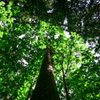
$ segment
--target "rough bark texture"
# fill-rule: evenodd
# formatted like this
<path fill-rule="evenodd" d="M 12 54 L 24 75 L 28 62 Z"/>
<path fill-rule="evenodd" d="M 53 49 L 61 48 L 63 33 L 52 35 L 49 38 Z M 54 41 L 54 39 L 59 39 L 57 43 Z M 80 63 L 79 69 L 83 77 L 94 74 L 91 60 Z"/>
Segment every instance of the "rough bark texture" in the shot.
<path fill-rule="evenodd" d="M 54 82 L 53 70 L 51 62 L 50 51 L 51 50 L 47 49 L 46 53 L 45 53 L 43 62 L 41 68 L 39 76 L 37 82 L 35 89 L 33 92 L 33 94 L 31 100 L 60 100 L 58 94 L 56 87 L 55 80 Z"/>

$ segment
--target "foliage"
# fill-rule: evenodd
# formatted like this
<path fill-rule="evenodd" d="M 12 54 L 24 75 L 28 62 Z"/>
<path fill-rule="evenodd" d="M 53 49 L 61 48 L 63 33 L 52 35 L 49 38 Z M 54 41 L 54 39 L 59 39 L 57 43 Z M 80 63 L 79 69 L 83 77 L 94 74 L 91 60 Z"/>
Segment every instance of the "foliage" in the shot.
<path fill-rule="evenodd" d="M 30 0 L 29 5 L 22 0 L 21 0 L 20 4 L 22 4 L 27 8 L 23 8 L 18 6 L 13 7 L 11 1 L 8 6 L 7 4 L 7 9 L 4 7 L 0 6 L 0 21 L 2 24 L 0 27 L 0 98 L 6 99 L 7 100 L 7 98 L 14 100 L 24 100 L 27 98 L 29 89 L 32 81 L 31 79 L 34 77 L 36 71 L 35 83 L 34 81 L 33 87 L 35 86 L 39 72 L 42 62 L 46 46 L 47 45 L 51 46 L 52 52 L 52 59 L 54 71 L 54 74 L 59 95 L 62 100 L 66 100 L 62 76 L 61 64 L 63 63 L 63 68 L 64 68 L 66 84 L 69 92 L 70 98 L 72 100 L 76 99 L 76 100 L 80 99 L 84 100 L 98 100 L 100 97 L 99 92 L 99 87 L 100 81 L 98 77 L 100 76 L 99 71 L 100 62 L 96 63 L 95 60 L 98 57 L 94 57 L 93 55 L 88 49 L 84 43 L 84 42 L 83 38 L 89 38 L 85 36 L 87 35 L 88 33 L 90 38 L 96 37 L 91 33 L 91 36 L 87 30 L 88 27 L 90 31 L 91 30 L 89 26 L 85 27 L 84 26 L 85 37 L 81 38 L 80 36 L 82 29 L 83 28 L 79 28 L 81 25 L 76 28 L 75 23 L 76 20 L 75 17 L 73 22 L 73 16 L 75 15 L 74 10 L 75 10 L 77 14 L 79 13 L 77 9 L 70 9 L 70 5 L 72 8 L 76 5 L 72 3 L 74 2 L 69 1 L 68 3 L 69 4 L 61 2 L 63 3 L 56 2 L 55 5 L 52 1 L 51 5 L 45 6 L 42 9 L 41 8 L 42 6 L 46 4 L 45 1 L 41 7 L 37 4 L 40 1 L 35 2 L 35 4 Z M 63 23 L 62 22 L 64 18 L 64 15 L 66 10 L 62 11 L 64 8 L 59 5 L 61 5 L 66 6 L 64 4 L 69 5 L 67 9 L 69 14 L 68 19 L 68 30 L 72 32 L 70 33 L 71 37 L 67 38 L 66 37 L 63 31 L 59 22 Z M 31 16 L 32 10 L 33 8 L 36 9 L 36 15 L 34 16 L 38 16 L 39 21 L 36 21 L 35 25 L 27 23 L 28 18 Z M 52 14 L 48 15 L 45 13 L 47 8 L 48 9 L 53 7 L 54 5 L 54 11 L 58 11 Z M 94 25 L 91 19 L 89 19 L 89 23 L 87 23 L 88 18 L 86 19 L 85 17 L 84 21 L 84 25 L 90 24 Z M 29 17 L 23 22 L 23 21 L 25 17 L 28 12 L 30 13 Z M 81 12 L 81 13 L 85 11 L 82 10 L 83 4 L 82 7 L 75 7 L 78 8 Z M 51 22 L 47 21 L 42 21 L 47 19 L 50 18 Z M 79 4 L 82 2 L 79 0 Z M 87 17 L 89 16 L 90 17 L 88 12 Z M 56 15 L 56 16 L 55 16 L 51 17 L 52 15 Z M 16 1 L 14 0 L 13 4 Z M 0 3 L 1 6 L 3 4 L 1 3 Z M 41 12 L 38 10 L 41 9 Z M 58 15 L 59 15 L 58 19 L 57 16 Z M 76 33 L 80 33 L 80 34 L 76 34 Z M 27 0 L 24 1 L 28 2 Z M 23 16 L 22 18 L 20 17 Z M 99 49 L 99 44 L 98 47 Z"/>
<path fill-rule="evenodd" d="M 4 37 L 2 36 L 4 35 L 8 35 L 9 31 L 7 30 L 10 24 L 11 27 L 12 25 L 12 23 L 14 19 L 10 17 L 12 16 L 11 7 L 12 3 L 10 3 L 7 10 L 3 7 L 1 7 L 1 6 L 3 3 L 4 2 L 0 2 L 0 23 L 1 23 L 0 28 L 0 38 Z M 9 17 L 8 15 L 9 13 Z"/>

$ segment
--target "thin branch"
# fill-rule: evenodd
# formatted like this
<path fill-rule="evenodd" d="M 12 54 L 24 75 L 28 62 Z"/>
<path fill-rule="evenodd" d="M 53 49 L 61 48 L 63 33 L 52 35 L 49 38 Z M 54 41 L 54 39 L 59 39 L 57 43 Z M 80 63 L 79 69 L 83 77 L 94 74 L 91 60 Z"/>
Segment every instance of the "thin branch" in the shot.
<path fill-rule="evenodd" d="M 22 49 L 17 50 L 19 49 L 15 50 L 13 50 L 6 52 L 0 54 L 0 55 L 9 54 L 9 53 L 21 50 Z"/>
<path fill-rule="evenodd" d="M 88 15 L 92 13 L 94 12 L 92 11 L 94 11 L 100 7 L 100 4 L 97 5 L 90 9 L 90 11 L 85 13 L 85 14 L 80 17 L 80 21 L 81 20 Z"/>
<path fill-rule="evenodd" d="M 74 26 L 76 26 L 78 23 L 79 22 L 85 17 L 93 13 L 96 9 L 100 8 L 100 4 L 96 5 L 84 14 L 80 17 L 78 21 Z"/>
<path fill-rule="evenodd" d="M 62 65 L 61 63 L 62 68 L 62 72 L 63 78 L 64 87 L 67 99 L 68 100 L 70 100 L 69 94 L 67 88 L 65 79 L 65 75 L 63 65 L 63 59 L 62 61 Z"/>
<path fill-rule="evenodd" d="M 1 55 L 7 54 L 13 51 L 8 51 L 10 52 L 5 52 L 0 54 Z"/>
<path fill-rule="evenodd" d="M 68 71 L 69 70 L 68 67 L 70 63 L 69 64 L 70 58 L 71 57 L 69 57 L 67 65 L 67 69 L 65 73 L 65 75 Z M 71 56 L 71 53 L 70 54 Z M 67 55 L 67 57 L 68 57 L 68 56 Z"/>
<path fill-rule="evenodd" d="M 33 86 L 36 74 L 36 70 L 34 76 L 35 77 L 33 77 L 31 85 L 29 90 L 27 99 L 25 100 L 30 100 L 31 93 L 32 87 Z"/>

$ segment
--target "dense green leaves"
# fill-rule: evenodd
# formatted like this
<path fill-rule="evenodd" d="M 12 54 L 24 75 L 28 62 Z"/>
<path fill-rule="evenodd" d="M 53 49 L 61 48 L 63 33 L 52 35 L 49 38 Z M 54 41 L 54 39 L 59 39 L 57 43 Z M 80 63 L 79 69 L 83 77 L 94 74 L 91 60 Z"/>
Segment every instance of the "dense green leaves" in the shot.
<path fill-rule="evenodd" d="M 14 1 L 8 3 L 10 4 L 5 7 L 0 6 L 0 63 L 0 98 L 7 100 L 8 98 L 12 100 L 24 100 L 27 98 L 29 89 L 32 82 L 33 77 L 35 76 L 35 80 L 33 86 L 35 86 L 45 51 L 46 46 L 50 46 L 51 50 L 52 60 L 55 78 L 58 92 L 61 100 L 66 100 L 62 75 L 62 62 L 64 67 L 65 77 L 66 83 L 71 100 L 98 100 L 100 97 L 99 83 L 100 71 L 100 61 L 99 57 L 100 56 L 96 57 L 91 53 L 92 49 L 95 49 L 95 52 L 99 53 L 99 34 L 98 36 L 99 28 L 99 18 L 98 20 L 99 14 L 99 6 L 94 10 L 90 10 L 95 8 L 95 6 L 99 3 L 90 1 L 89 6 L 85 7 L 84 5 L 85 1 L 83 3 L 81 0 L 67 1 L 66 2 L 60 1 L 52 2 L 50 0 L 45 1 L 41 0 L 41 6 L 40 1 L 24 0 L 19 0 L 19 4 L 16 3 L 16 0 L 12 0 Z M 64 24 L 63 23 L 65 16 L 66 13 L 68 22 L 65 26 L 66 28 L 67 26 L 71 36 L 67 39 L 65 35 L 62 28 Z M 84 43 L 84 39 L 86 39 L 89 38 L 90 45 L 93 40 L 97 47 L 93 47 L 87 48 Z M 53 9 L 53 12 L 47 13 L 48 9 Z M 29 18 L 33 18 L 33 20 L 29 25 Z M 51 2 L 51 5 L 49 4 L 47 5 L 48 2 Z M 0 5 L 4 4 L 1 1 Z M 98 60 L 97 64 L 95 60 Z M 91 16 L 91 11 L 93 12 Z M 36 76 L 34 75 L 36 71 Z M 83 18 L 80 16 L 84 16 Z M 86 16 L 85 14 L 86 11 Z M 96 36 L 96 41 L 95 39 Z"/>
<path fill-rule="evenodd" d="M 10 3 L 7 10 L 3 7 L 1 7 L 1 6 L 3 3 L 4 2 L 0 2 L 1 3 L 0 6 L 0 23 L 1 23 L 0 28 L 0 38 L 4 37 L 2 36 L 4 35 L 8 35 L 9 31 L 8 29 L 7 31 L 7 27 L 9 27 L 9 25 L 12 26 L 12 23 L 14 19 L 10 17 L 12 16 L 11 7 L 12 3 L 10 1 Z M 9 13 L 9 17 L 8 15 Z"/>

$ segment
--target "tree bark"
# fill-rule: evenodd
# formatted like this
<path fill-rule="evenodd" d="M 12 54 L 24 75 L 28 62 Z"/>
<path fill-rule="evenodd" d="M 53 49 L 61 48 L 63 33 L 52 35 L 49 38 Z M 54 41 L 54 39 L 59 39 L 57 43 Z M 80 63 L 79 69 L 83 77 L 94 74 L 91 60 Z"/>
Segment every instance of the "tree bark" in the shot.
<path fill-rule="evenodd" d="M 33 94 L 31 98 L 31 100 L 60 100 L 59 97 L 56 87 L 56 86 L 53 74 L 53 70 L 52 66 L 50 53 L 50 49 L 47 48 L 46 51 L 46 53 L 45 53 L 41 68 L 39 76 L 37 82 L 36 86 L 33 92 Z"/>

